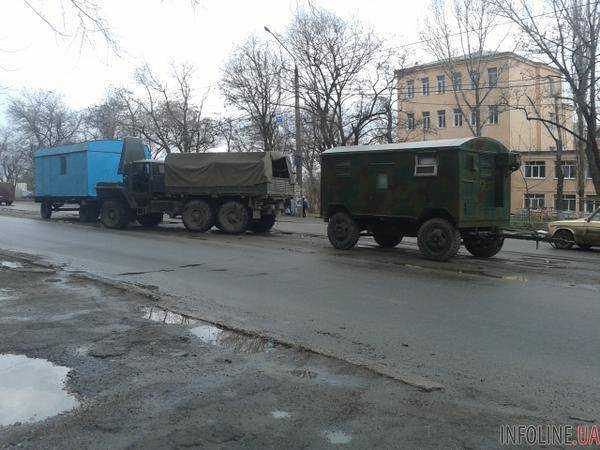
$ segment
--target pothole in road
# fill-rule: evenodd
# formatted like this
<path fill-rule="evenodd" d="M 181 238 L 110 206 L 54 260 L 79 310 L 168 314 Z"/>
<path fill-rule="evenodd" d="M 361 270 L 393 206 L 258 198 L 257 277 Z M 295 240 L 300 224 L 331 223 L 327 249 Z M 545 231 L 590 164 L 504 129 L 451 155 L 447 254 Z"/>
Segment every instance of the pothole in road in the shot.
<path fill-rule="evenodd" d="M 222 328 L 217 326 L 191 317 L 186 315 L 176 313 L 162 308 L 154 307 L 143 308 L 143 314 L 146 319 L 165 324 L 174 325 L 192 326 L 188 331 L 207 345 L 218 346 L 245 353 L 255 353 L 269 351 L 275 347 L 275 343 L 265 338 L 250 336 L 240 333 Z"/>
<path fill-rule="evenodd" d="M 70 368 L 55 365 L 46 360 L 30 358 L 23 355 L 4 354 L 0 356 L 0 414 L 0 426 L 12 425 L 21 422 L 33 422 L 42 420 L 73 409 L 79 405 L 76 398 L 64 390 L 64 384 Z"/>

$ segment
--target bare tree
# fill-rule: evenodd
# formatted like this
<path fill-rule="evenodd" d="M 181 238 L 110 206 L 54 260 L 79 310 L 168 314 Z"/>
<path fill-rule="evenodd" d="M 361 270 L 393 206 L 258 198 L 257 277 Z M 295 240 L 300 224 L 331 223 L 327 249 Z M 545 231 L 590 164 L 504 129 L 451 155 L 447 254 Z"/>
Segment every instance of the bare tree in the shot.
<path fill-rule="evenodd" d="M 0 180 L 16 185 L 16 183 L 22 181 L 25 174 L 29 171 L 31 167 L 27 151 L 20 147 L 22 144 L 19 139 L 16 139 L 14 130 L 6 129 L 0 130 Z"/>
<path fill-rule="evenodd" d="M 284 93 L 282 85 L 284 76 L 283 63 L 280 54 L 272 49 L 268 43 L 252 36 L 239 46 L 238 46 L 224 66 L 220 87 L 226 103 L 240 110 L 256 131 L 262 142 L 262 149 L 266 151 L 280 150 L 281 137 L 278 131 L 278 119 L 281 115 L 284 107 L 282 104 Z"/>
<path fill-rule="evenodd" d="M 13 122 L 16 129 L 22 133 L 23 138 L 31 142 L 37 147 L 51 147 L 75 141 L 81 131 L 82 115 L 68 107 L 64 102 L 62 96 L 51 91 L 38 90 L 34 91 L 24 90 L 21 95 L 10 99 L 8 107 L 8 116 Z"/>
<path fill-rule="evenodd" d="M 569 89 L 559 97 L 561 101 L 572 102 L 578 116 L 577 126 L 573 129 L 569 124 L 564 124 L 557 120 L 551 120 L 546 116 L 528 115 L 529 119 L 549 123 L 572 135 L 585 150 L 585 155 L 596 192 L 600 192 L 600 153 L 598 145 L 598 113 L 597 104 L 599 93 L 597 86 L 599 77 L 598 64 L 600 56 L 598 45 L 600 37 L 600 2 L 589 0 L 547 0 L 546 4 L 550 9 L 542 14 L 537 14 L 531 1 L 527 0 L 492 0 L 500 14 L 516 24 L 526 39 L 527 49 L 532 53 L 544 58 L 561 73 L 562 80 Z M 580 180 L 584 175 L 585 163 L 580 162 Z"/>
<path fill-rule="evenodd" d="M 127 112 L 126 107 L 122 99 L 117 90 L 110 88 L 107 93 L 103 101 L 95 105 L 89 107 L 83 114 L 84 134 L 88 137 L 94 139 L 114 139 L 123 137 L 129 133 L 127 126 Z"/>
<path fill-rule="evenodd" d="M 390 91 L 395 82 L 394 71 L 386 69 L 397 62 L 397 52 L 387 46 L 385 41 L 372 30 L 356 19 L 344 19 L 324 9 L 310 5 L 306 8 L 298 10 L 287 32 L 286 41 L 300 67 L 301 97 L 315 129 L 314 137 L 319 137 L 321 150 L 341 145 L 356 144 L 370 140 L 374 122 L 388 119 L 389 105 L 384 99 L 393 102 Z"/>
<path fill-rule="evenodd" d="M 454 97 L 455 106 L 461 113 L 473 136 L 481 136 L 490 116 L 483 106 L 498 107 L 489 103 L 496 100 L 491 94 L 499 91 L 502 75 L 509 70 L 505 63 L 497 65 L 493 58 L 498 49 L 491 34 L 496 24 L 496 14 L 488 0 L 431 0 L 432 11 L 421 34 L 425 48 L 429 52 L 441 63 L 445 75 L 450 81 L 450 89 Z M 493 76 L 484 76 L 487 69 L 495 70 Z M 492 69 L 491 64 L 495 64 Z"/>
<path fill-rule="evenodd" d="M 181 64 L 171 66 L 171 82 L 173 87 L 166 81 L 161 80 L 147 64 L 137 70 L 135 76 L 139 95 L 131 90 L 123 89 L 118 90 L 118 97 L 124 106 L 127 127 L 133 134 L 142 136 L 154 146 L 156 153 L 169 153 L 173 152 L 188 153 L 204 152 L 215 145 L 215 122 L 202 113 L 207 94 L 196 97 L 193 82 L 194 67 L 188 64 Z"/>

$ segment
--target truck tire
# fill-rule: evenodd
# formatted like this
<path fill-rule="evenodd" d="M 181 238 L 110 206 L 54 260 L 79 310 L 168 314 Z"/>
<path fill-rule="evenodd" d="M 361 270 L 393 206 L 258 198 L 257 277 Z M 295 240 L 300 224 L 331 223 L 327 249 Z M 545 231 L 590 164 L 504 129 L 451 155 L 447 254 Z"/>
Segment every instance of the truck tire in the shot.
<path fill-rule="evenodd" d="M 47 220 L 51 219 L 52 213 L 52 205 L 48 202 L 42 202 L 40 208 L 40 214 L 43 219 Z"/>
<path fill-rule="evenodd" d="M 130 213 L 124 203 L 121 200 L 115 199 L 103 201 L 101 213 L 101 223 L 108 228 L 117 229 L 123 229 L 130 223 Z"/>
<path fill-rule="evenodd" d="M 474 256 L 480 258 L 489 258 L 495 255 L 503 248 L 504 238 L 500 236 L 495 236 L 486 238 L 476 237 L 468 237 L 463 239 L 465 248 Z"/>
<path fill-rule="evenodd" d="M 385 248 L 392 248 L 398 245 L 402 241 L 403 237 L 402 235 L 394 235 L 386 234 L 379 232 L 373 232 L 373 237 L 375 241 L 380 247 Z"/>
<path fill-rule="evenodd" d="M 249 228 L 253 233 L 266 233 L 270 231 L 276 222 L 276 216 L 271 214 L 267 215 L 263 215 L 260 219 L 254 219 L 250 221 Z"/>
<path fill-rule="evenodd" d="M 97 221 L 99 214 L 99 208 L 95 205 L 81 205 L 79 211 L 79 220 L 82 222 L 86 222 L 88 223 Z"/>
<path fill-rule="evenodd" d="M 195 232 L 205 232 L 211 229 L 214 224 L 214 213 L 210 204 L 204 200 L 193 200 L 186 204 L 182 217 L 184 225 L 188 231 Z"/>
<path fill-rule="evenodd" d="M 460 246 L 460 233 L 448 220 L 440 218 L 433 218 L 422 224 L 418 231 L 418 246 L 421 252 L 426 258 L 437 261 L 444 262 L 456 255 Z"/>
<path fill-rule="evenodd" d="M 342 250 L 349 250 L 355 246 L 360 236 L 360 230 L 357 224 L 350 215 L 344 212 L 337 212 L 329 220 L 327 230 L 328 239 L 334 248 Z"/>
<path fill-rule="evenodd" d="M 249 223 L 249 219 L 248 208 L 238 201 L 232 200 L 234 201 L 227 201 L 220 206 L 217 213 L 217 221 L 221 230 L 228 234 L 239 234 L 244 232 L 247 230 Z"/>
<path fill-rule="evenodd" d="M 137 221 L 144 227 L 151 228 L 158 226 L 162 222 L 163 218 L 163 213 L 153 213 L 146 215 L 137 217 Z"/>

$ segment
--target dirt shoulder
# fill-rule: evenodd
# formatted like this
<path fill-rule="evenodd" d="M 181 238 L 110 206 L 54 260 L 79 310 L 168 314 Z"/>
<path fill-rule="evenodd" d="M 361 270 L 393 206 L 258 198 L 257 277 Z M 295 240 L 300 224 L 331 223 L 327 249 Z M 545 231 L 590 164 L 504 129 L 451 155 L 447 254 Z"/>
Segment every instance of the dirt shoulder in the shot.
<path fill-rule="evenodd" d="M 2 341 L 0 345 L 0 355 L 24 355 L 30 358 L 39 358 L 69 369 L 65 389 L 79 401 L 77 408 L 38 422 L 23 422 L 0 428 L 0 446 L 8 448 L 171 448 L 194 447 L 229 448 L 325 448 L 336 445 L 358 448 L 497 446 L 498 424 L 523 421 L 520 411 L 515 414 L 480 412 L 450 398 L 443 392 L 425 393 L 411 387 L 345 363 L 263 340 L 217 329 L 206 323 L 165 311 L 146 297 L 54 270 L 35 266 L 18 259 L 0 256 L 4 264 L 0 268 Z M 0 379 L 0 397 L 5 388 Z M 540 417 L 528 419 L 539 424 Z"/>

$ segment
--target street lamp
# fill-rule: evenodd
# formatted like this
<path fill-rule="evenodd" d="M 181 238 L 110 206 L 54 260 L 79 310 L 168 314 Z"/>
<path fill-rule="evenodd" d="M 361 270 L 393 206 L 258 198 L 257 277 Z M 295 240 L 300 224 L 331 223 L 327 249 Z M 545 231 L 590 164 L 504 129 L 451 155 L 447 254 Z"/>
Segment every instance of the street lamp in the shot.
<path fill-rule="evenodd" d="M 264 30 L 274 38 L 277 42 L 290 56 L 294 62 L 294 84 L 295 106 L 295 152 L 294 159 L 296 171 L 296 178 L 299 188 L 301 207 L 297 209 L 299 217 L 302 217 L 304 208 L 302 184 L 302 164 L 301 141 L 301 121 L 300 114 L 299 91 L 299 73 L 297 64 L 293 54 L 283 43 L 278 36 L 274 33 L 266 26 L 264 26 Z"/>

